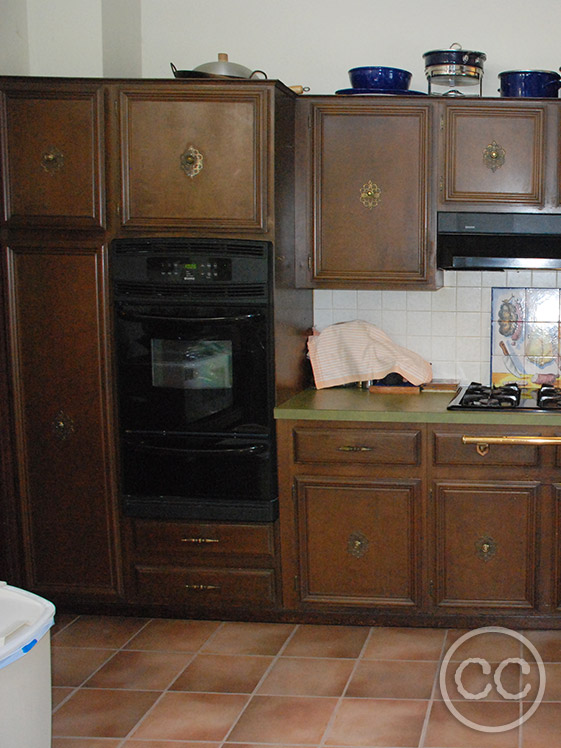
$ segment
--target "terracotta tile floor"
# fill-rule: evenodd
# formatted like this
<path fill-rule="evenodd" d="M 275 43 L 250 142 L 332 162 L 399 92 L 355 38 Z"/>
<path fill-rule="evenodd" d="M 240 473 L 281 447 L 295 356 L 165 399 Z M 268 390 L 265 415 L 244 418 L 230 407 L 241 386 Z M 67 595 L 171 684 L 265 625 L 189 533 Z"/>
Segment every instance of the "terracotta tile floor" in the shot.
<path fill-rule="evenodd" d="M 522 643 L 505 633 L 473 636 L 455 652 L 446 671 L 446 689 L 461 716 L 486 729 L 474 729 L 455 716 L 443 700 L 439 679 L 443 656 L 465 631 L 455 630 L 202 621 L 59 615 L 52 633 L 53 701 L 53 748 L 267 748 L 346 748 L 351 747 L 418 748 L 550 748 L 559 744 L 561 731 L 561 631 L 522 632 L 542 656 L 547 679 L 543 701 L 528 720 L 505 731 L 502 726 L 515 722 L 530 708 L 539 684 L 539 668 Z M 532 687 L 524 700 L 505 700 L 492 687 L 484 698 L 468 700 L 462 697 L 452 675 L 465 657 L 485 658 L 495 670 L 504 659 L 521 657 L 530 663 L 529 674 L 523 675 L 517 663 L 504 664 L 501 682 L 510 693 L 518 693 L 526 683 Z M 474 664 L 465 668 L 460 684 L 476 694 L 493 680 Z"/>

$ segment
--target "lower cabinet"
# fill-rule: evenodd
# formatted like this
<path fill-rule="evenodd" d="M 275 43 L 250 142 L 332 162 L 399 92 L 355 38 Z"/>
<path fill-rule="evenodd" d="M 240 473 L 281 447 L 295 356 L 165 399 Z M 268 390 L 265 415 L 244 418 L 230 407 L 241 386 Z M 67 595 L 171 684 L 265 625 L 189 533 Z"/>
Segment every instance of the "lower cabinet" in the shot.
<path fill-rule="evenodd" d="M 425 493 L 422 472 L 423 430 L 416 426 L 342 423 L 278 421 L 281 536 L 284 606 L 292 610 L 329 612 L 349 610 L 360 613 L 377 609 L 389 611 L 412 611 L 420 608 L 423 602 L 422 559 L 424 555 Z"/>
<path fill-rule="evenodd" d="M 435 533 L 436 563 L 434 587 L 435 604 L 442 608 L 494 608 L 532 610 L 537 604 L 537 563 L 539 559 L 538 511 L 539 484 L 494 481 L 490 483 L 438 482 L 435 488 Z"/>
<path fill-rule="evenodd" d="M 540 615 L 555 610 L 553 594 L 556 525 L 553 485 L 558 471 L 555 464 L 555 447 L 532 441 L 538 436 L 556 435 L 552 430 L 500 425 L 472 425 L 454 426 L 442 424 L 431 428 L 429 434 L 432 506 L 433 510 L 434 562 L 432 572 L 434 605 L 438 611 L 459 614 L 469 611 L 483 614 L 519 614 Z M 493 438 L 508 439 L 509 435 L 515 437 L 512 442 L 492 443 Z"/>
<path fill-rule="evenodd" d="M 420 549 L 419 517 L 420 480 L 371 481 L 363 479 L 329 479 L 302 477 L 295 480 L 295 507 L 300 565 L 300 573 L 296 581 L 300 602 L 360 606 L 397 606 L 410 607 L 417 605 L 420 586 L 416 562 Z"/>
<path fill-rule="evenodd" d="M 466 626 L 495 624 L 559 628 L 561 548 L 559 524 L 559 465 L 555 447 L 531 441 L 545 429 L 526 427 L 365 423 L 278 420 L 281 496 L 281 539 L 284 606 L 305 620 L 376 622 L 404 625 Z M 484 438 L 507 433 L 529 438 L 526 443 L 487 444 Z M 474 442 L 464 443 L 464 437 L 478 435 Z"/>
<path fill-rule="evenodd" d="M 208 610 L 235 607 L 256 610 L 275 607 L 278 600 L 277 570 L 275 563 L 276 529 L 274 524 L 214 523 L 129 519 L 127 535 L 131 560 L 132 596 L 138 604 L 166 606 L 176 610 Z"/>

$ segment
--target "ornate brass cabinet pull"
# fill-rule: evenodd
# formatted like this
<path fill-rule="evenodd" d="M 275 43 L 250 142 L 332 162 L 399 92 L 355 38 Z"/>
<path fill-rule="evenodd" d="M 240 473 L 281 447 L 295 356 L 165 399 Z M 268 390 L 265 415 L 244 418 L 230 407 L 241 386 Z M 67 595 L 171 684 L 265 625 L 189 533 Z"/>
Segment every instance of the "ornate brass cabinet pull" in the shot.
<path fill-rule="evenodd" d="M 486 147 L 483 152 L 483 160 L 486 166 L 494 172 L 505 163 L 506 151 L 494 141 Z"/>
<path fill-rule="evenodd" d="M 60 150 L 53 146 L 51 146 L 48 150 L 43 153 L 41 157 L 41 166 L 48 174 L 53 174 L 61 170 L 64 166 L 64 155 Z"/>
<path fill-rule="evenodd" d="M 475 545 L 477 556 L 484 561 L 489 561 L 497 552 L 497 544 L 493 538 L 488 536 L 483 536 L 476 541 Z"/>
<path fill-rule="evenodd" d="M 192 178 L 198 174 L 203 168 L 203 154 L 193 146 L 189 146 L 180 158 L 180 166 L 187 175 Z"/>
<path fill-rule="evenodd" d="M 378 205 L 381 199 L 381 189 L 370 180 L 362 186 L 360 193 L 360 200 L 364 206 L 370 209 Z"/>
<path fill-rule="evenodd" d="M 74 422 L 72 418 L 60 410 L 56 415 L 51 424 L 52 431 L 56 439 L 60 441 L 64 441 L 70 437 L 75 431 Z"/>
<path fill-rule="evenodd" d="M 357 531 L 350 534 L 347 543 L 347 551 L 352 557 L 359 558 L 365 555 L 369 547 L 369 542 L 366 536 Z"/>

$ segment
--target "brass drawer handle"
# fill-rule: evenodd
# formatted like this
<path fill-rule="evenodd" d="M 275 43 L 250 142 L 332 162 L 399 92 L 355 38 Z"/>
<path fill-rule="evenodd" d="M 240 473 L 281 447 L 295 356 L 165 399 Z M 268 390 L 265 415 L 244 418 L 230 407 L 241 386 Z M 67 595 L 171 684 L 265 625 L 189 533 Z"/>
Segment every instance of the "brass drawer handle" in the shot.
<path fill-rule="evenodd" d="M 198 537 L 185 537 L 180 539 L 182 543 L 201 544 L 205 544 L 220 543 L 219 539 L 214 538 Z"/>
<path fill-rule="evenodd" d="M 213 585 L 195 584 L 186 584 L 185 587 L 187 590 L 202 591 L 221 590 L 220 586 Z"/>
<path fill-rule="evenodd" d="M 346 452 L 369 452 L 374 451 L 372 447 L 361 445 L 344 445 L 337 448 L 337 451 Z"/>
<path fill-rule="evenodd" d="M 467 444 L 476 444 L 480 443 L 493 444 L 528 445 L 561 445 L 561 436 L 553 436 L 549 437 L 537 436 L 484 436 L 470 436 L 464 435 L 462 438 L 462 443 Z"/>
<path fill-rule="evenodd" d="M 551 436 L 553 437 L 529 436 L 470 436 L 464 435 L 462 438 L 462 444 L 475 444 L 477 453 L 483 457 L 489 452 L 491 444 L 500 445 L 528 445 L 532 446 L 547 445 L 561 445 L 561 437 Z"/>

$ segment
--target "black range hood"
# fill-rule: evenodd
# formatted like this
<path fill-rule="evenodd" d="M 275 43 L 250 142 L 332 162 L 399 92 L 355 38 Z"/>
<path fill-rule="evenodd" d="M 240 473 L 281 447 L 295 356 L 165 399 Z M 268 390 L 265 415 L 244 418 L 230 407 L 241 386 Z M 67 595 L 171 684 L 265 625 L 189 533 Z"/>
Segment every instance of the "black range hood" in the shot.
<path fill-rule="evenodd" d="M 439 268 L 460 270 L 561 269 L 561 214 L 454 213 L 440 212 L 438 216 L 437 263 Z"/>

